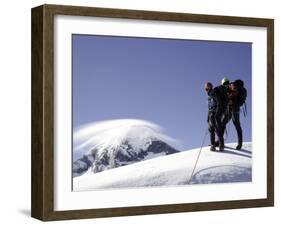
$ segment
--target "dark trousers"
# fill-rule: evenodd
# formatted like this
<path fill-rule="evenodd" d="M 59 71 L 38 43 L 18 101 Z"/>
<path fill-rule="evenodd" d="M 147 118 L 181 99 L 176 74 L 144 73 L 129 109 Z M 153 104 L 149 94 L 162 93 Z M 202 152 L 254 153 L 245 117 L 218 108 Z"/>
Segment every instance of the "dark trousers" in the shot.
<path fill-rule="evenodd" d="M 222 115 L 218 113 L 214 112 L 208 112 L 208 127 L 210 134 L 210 139 L 211 145 L 215 146 L 215 134 L 217 134 L 220 147 L 224 145 L 223 134 L 223 130 L 221 122 Z"/>
<path fill-rule="evenodd" d="M 243 140 L 242 133 L 242 129 L 240 123 L 240 111 L 233 111 L 233 109 L 229 108 L 223 116 L 222 119 L 222 131 L 223 135 L 226 129 L 226 126 L 229 121 L 232 120 L 233 123 L 237 132 L 238 142 L 240 144 L 242 144 Z"/>

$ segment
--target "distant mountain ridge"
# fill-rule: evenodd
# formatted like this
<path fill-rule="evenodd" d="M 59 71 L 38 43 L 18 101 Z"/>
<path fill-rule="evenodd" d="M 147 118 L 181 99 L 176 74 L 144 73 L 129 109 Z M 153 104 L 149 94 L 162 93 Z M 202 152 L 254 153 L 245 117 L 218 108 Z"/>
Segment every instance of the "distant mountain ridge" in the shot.
<path fill-rule="evenodd" d="M 148 145 L 147 149 L 136 149 L 131 146 L 128 142 L 126 142 L 119 146 L 117 150 L 109 150 L 105 149 L 102 154 L 98 155 L 98 150 L 94 150 L 89 154 L 85 155 L 81 158 L 77 160 L 73 163 L 73 177 L 78 176 L 84 173 L 90 169 L 94 173 L 95 173 L 110 169 L 128 165 L 145 160 L 157 157 L 172 154 L 180 152 L 162 141 L 158 140 L 154 140 Z"/>

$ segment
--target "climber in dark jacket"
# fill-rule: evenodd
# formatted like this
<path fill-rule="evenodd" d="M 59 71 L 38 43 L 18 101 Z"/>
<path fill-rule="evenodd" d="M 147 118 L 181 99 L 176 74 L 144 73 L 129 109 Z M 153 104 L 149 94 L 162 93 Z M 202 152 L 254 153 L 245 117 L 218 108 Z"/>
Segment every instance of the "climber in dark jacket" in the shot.
<path fill-rule="evenodd" d="M 230 82 L 228 78 L 226 77 L 225 77 L 221 80 L 221 84 L 218 86 L 214 88 L 214 89 L 217 94 L 219 104 L 218 111 L 216 115 L 218 121 L 220 122 L 222 130 L 222 135 L 223 135 L 225 130 L 224 127 L 227 123 L 226 118 L 227 118 L 228 102 L 229 102 L 228 95 Z M 216 147 L 219 146 L 219 142 L 218 139 L 215 143 Z"/>
<path fill-rule="evenodd" d="M 227 93 L 228 97 L 228 105 L 226 114 L 224 114 L 222 121 L 222 133 L 224 134 L 226 127 L 227 123 L 232 119 L 234 125 L 237 132 L 238 142 L 236 149 L 239 150 L 242 148 L 243 138 L 242 129 L 240 123 L 240 108 L 245 102 L 247 95 L 247 91 L 244 87 L 244 84 L 242 80 L 237 80 L 232 83 L 230 83 L 229 88 Z"/>
<path fill-rule="evenodd" d="M 217 92 L 213 87 L 212 83 L 208 82 L 207 81 L 204 88 L 208 95 L 208 118 L 207 118 L 209 133 L 210 131 L 210 139 L 211 145 L 210 150 L 212 151 L 216 151 L 215 138 L 215 134 L 217 134 L 219 145 L 219 151 L 223 151 L 224 145 L 223 135 L 222 130 L 221 118 L 220 111 L 221 111 L 220 106 L 221 106 L 220 102 L 220 98 Z"/>

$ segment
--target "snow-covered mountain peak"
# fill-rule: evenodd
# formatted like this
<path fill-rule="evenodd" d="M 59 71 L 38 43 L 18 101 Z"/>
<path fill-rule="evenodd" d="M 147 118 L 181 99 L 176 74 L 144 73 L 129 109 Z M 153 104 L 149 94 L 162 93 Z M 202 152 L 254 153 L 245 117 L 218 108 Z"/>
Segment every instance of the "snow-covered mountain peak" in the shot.
<path fill-rule="evenodd" d="M 94 123 L 78 128 L 74 133 L 74 150 L 73 175 L 77 176 L 82 174 L 90 168 L 94 173 L 135 163 L 141 161 L 165 155 L 173 154 L 179 151 L 173 147 L 177 142 L 176 140 L 171 138 L 164 134 L 162 128 L 155 124 L 147 121 L 132 119 L 121 119 L 119 120 L 113 120 Z"/>
<path fill-rule="evenodd" d="M 162 128 L 155 124 L 151 122 L 146 121 L 137 119 L 121 119 L 117 120 L 112 120 L 104 121 L 88 124 L 84 126 L 80 127 L 74 131 L 74 152 L 80 152 L 84 154 L 88 154 L 92 150 L 99 150 L 99 152 L 103 152 L 104 149 L 111 150 L 115 150 L 125 143 L 130 144 L 132 148 L 137 149 L 146 149 L 150 145 L 152 141 L 159 140 L 167 143 L 172 145 L 178 143 L 176 140 L 164 134 Z"/>

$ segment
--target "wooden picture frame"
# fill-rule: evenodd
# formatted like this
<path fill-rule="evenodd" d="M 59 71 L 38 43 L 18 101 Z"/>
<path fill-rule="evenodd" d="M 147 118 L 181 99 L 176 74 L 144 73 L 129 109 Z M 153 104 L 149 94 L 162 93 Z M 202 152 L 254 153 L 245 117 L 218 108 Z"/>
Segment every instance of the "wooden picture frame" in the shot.
<path fill-rule="evenodd" d="M 99 8 L 55 5 L 43 5 L 32 9 L 32 118 L 32 196 L 31 209 L 32 217 L 45 221 L 105 217 L 169 213 L 195 211 L 228 209 L 258 207 L 274 206 L 274 20 L 272 19 L 220 16 L 163 12 L 143 11 L 119 9 Z M 143 206 L 114 208 L 84 209 L 61 211 L 54 211 L 54 117 L 54 111 L 56 110 L 54 106 L 54 15 L 64 15 L 94 17 L 117 18 L 159 21 L 190 23 L 201 23 L 208 24 L 263 27 L 267 29 L 267 198 L 257 199 L 192 203 L 183 203 L 163 205 Z"/>

